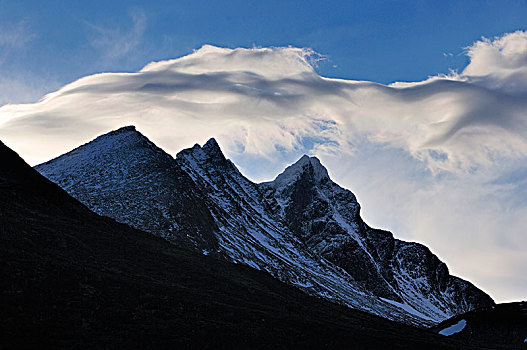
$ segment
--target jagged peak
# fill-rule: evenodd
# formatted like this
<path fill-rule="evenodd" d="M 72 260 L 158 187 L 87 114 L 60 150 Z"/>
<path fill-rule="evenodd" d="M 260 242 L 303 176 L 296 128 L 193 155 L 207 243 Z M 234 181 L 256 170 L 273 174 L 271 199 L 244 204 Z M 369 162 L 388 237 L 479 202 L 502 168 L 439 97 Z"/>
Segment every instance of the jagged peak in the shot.
<path fill-rule="evenodd" d="M 219 148 L 219 145 L 215 138 L 211 137 L 213 138 L 211 138 L 205 143 L 203 147 L 212 147 Z"/>
<path fill-rule="evenodd" d="M 218 143 L 214 138 L 211 138 L 202 146 L 196 143 L 192 148 L 185 149 L 181 151 L 177 154 L 176 159 L 186 158 L 187 159 L 192 158 L 199 162 L 207 162 L 211 161 L 212 163 L 219 164 L 227 165 L 231 166 L 231 162 L 227 160 L 222 151 Z"/>
<path fill-rule="evenodd" d="M 276 186 L 281 186 L 286 185 L 293 182 L 304 173 L 308 171 L 311 172 L 312 170 L 312 175 L 315 181 L 319 182 L 324 179 L 330 179 L 326 168 L 323 166 L 318 158 L 314 156 L 303 155 L 300 159 L 288 167 L 280 174 L 276 178 L 272 183 Z"/>
<path fill-rule="evenodd" d="M 298 161 L 293 164 L 293 165 L 298 164 L 302 165 L 302 166 L 308 163 L 310 163 L 313 167 L 318 169 L 322 169 L 327 172 L 325 167 L 321 164 L 320 160 L 315 156 L 309 156 L 304 154 Z"/>
<path fill-rule="evenodd" d="M 204 152 L 210 155 L 217 155 L 221 154 L 223 157 L 223 154 L 219 145 L 215 139 L 214 138 L 210 138 L 203 146 L 202 148 Z"/>

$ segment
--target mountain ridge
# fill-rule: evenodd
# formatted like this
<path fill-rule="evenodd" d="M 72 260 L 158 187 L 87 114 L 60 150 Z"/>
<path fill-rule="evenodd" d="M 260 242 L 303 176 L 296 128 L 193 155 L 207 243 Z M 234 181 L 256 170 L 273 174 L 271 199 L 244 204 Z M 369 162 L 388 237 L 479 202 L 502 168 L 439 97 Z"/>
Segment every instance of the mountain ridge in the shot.
<path fill-rule="evenodd" d="M 427 326 L 476 307 L 494 304 L 492 299 L 469 282 L 449 275 L 447 267 L 423 245 L 396 240 L 388 231 L 372 229 L 360 218 L 360 206 L 352 192 L 342 188 L 330 179 L 327 171 L 316 157 L 303 156 L 272 181 L 256 184 L 244 177 L 232 162 L 225 157 L 215 139 L 211 138 L 202 146 L 197 145 L 181 151 L 173 158 L 159 149 L 145 161 L 152 187 L 146 191 L 135 178 L 126 175 L 129 168 L 137 168 L 137 157 L 124 152 L 121 142 L 110 142 L 111 147 L 97 139 L 78 148 L 76 152 L 93 155 L 66 165 L 69 153 L 34 168 L 60 185 L 80 201 L 106 215 L 166 238 L 176 244 L 180 242 L 192 249 L 264 270 L 282 281 L 295 286 L 308 293 L 389 318 L 413 324 Z M 142 198 L 157 193 L 164 193 L 167 188 L 176 189 L 178 205 L 197 202 L 209 223 L 201 229 L 200 237 L 192 237 L 200 220 L 193 219 L 190 210 L 188 218 L 177 216 L 178 206 L 174 210 L 172 216 L 163 216 L 166 207 L 173 205 L 173 197 L 155 201 L 161 215 L 152 219 L 178 223 L 178 229 L 163 235 L 150 226 L 152 209 Z M 125 183 L 134 194 L 136 206 L 127 206 L 125 215 L 113 208 L 112 196 L 121 195 L 122 189 L 111 181 L 114 177 Z M 129 126 L 101 136 L 110 139 L 139 134 L 155 147 L 145 136 Z M 158 159 L 166 159 L 172 169 L 165 180 L 158 174 L 165 162 Z M 107 192 L 103 210 L 97 203 L 100 199 L 100 191 Z M 87 173 L 87 169 L 104 171 L 106 178 Z M 186 179 L 184 186 L 176 186 L 179 178 Z M 134 147 L 128 147 L 129 152 L 139 152 Z M 93 193 L 85 190 L 99 186 Z"/>
<path fill-rule="evenodd" d="M 432 333 L 308 296 L 296 289 L 280 282 L 265 273 L 243 265 L 236 265 L 169 244 L 166 240 L 96 214 L 29 166 L 15 153 L 0 142 L 0 276 L 0 306 L 2 310 L 0 347 L 11 349 L 106 349 L 110 348 L 145 349 L 199 348 L 204 349 L 263 349 L 348 348 L 350 343 L 362 348 L 385 349 L 387 344 L 396 349 L 416 348 L 458 349 L 463 343 L 441 337 Z M 477 345 L 468 344 L 469 349 L 480 349 Z"/>

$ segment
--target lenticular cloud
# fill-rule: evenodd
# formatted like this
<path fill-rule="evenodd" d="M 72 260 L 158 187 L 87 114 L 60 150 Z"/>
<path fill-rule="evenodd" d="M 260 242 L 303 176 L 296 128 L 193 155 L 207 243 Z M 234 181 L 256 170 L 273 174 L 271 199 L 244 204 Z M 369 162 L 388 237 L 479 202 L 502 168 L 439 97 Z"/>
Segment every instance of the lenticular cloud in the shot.
<path fill-rule="evenodd" d="M 227 49 L 205 46 L 190 55 L 178 59 L 151 63 L 137 73 L 105 73 L 82 78 L 45 97 L 38 103 L 26 105 L 10 105 L 0 108 L 0 136 L 34 163 L 43 161 L 99 134 L 125 124 L 134 124 L 170 151 L 175 152 L 192 142 L 216 135 L 230 150 L 269 156 L 278 150 L 292 150 L 304 148 L 307 143 L 314 148 L 300 151 L 319 151 L 352 152 L 355 139 L 360 136 L 407 150 L 411 155 L 428 163 L 431 169 L 463 169 L 487 163 L 491 156 L 521 156 L 527 152 L 525 140 L 525 115 L 527 99 L 514 88 L 517 84 L 512 74 L 527 70 L 527 37 L 524 32 L 516 32 L 492 41 L 486 40 L 475 43 L 468 51 L 471 62 L 460 76 L 436 77 L 420 83 L 385 86 L 368 82 L 345 81 L 320 77 L 310 64 L 311 50 L 292 48 Z M 44 138 L 46 147 L 31 141 Z"/>
<path fill-rule="evenodd" d="M 496 157 L 518 157 L 527 154 L 526 132 L 527 90 L 519 82 L 527 70 L 527 36 L 525 32 L 516 32 L 491 41 L 487 39 L 477 42 L 467 50 L 471 62 L 461 74 L 431 78 L 426 81 L 386 86 L 369 82 L 330 79 L 319 76 L 309 62 L 315 53 L 309 49 L 283 48 L 226 49 L 207 45 L 187 56 L 172 60 L 150 63 L 137 73 L 102 73 L 82 78 L 46 96 L 38 103 L 22 105 L 5 105 L 0 110 L 0 137 L 34 163 L 44 161 L 102 133 L 125 124 L 134 124 L 169 151 L 174 152 L 196 141 L 212 136 L 218 137 L 230 152 L 240 152 L 268 157 L 279 151 L 326 152 L 353 153 L 356 140 L 362 138 L 404 149 L 415 158 L 423 161 L 433 170 L 465 170 L 487 164 Z"/>
<path fill-rule="evenodd" d="M 399 184 L 389 187 L 373 186 L 365 197 L 377 198 L 382 187 L 383 195 L 398 198 L 402 188 L 406 189 L 407 203 L 401 205 L 395 199 L 390 207 L 387 201 L 378 201 L 377 215 L 394 216 L 397 224 L 412 235 L 412 229 L 419 228 L 421 241 L 440 247 L 440 242 L 432 242 L 439 227 L 472 227 L 482 219 L 480 214 L 469 213 L 449 223 L 440 214 L 435 222 L 432 215 L 419 216 L 432 199 L 445 199 L 443 191 L 457 191 L 456 203 L 461 198 L 475 208 L 490 197 L 491 192 L 475 190 L 492 183 L 504 196 L 515 191 L 519 182 L 506 182 L 526 170 L 519 167 L 527 155 L 527 32 L 519 31 L 492 39 L 482 39 L 466 49 L 470 62 L 461 73 L 432 77 L 420 82 L 385 85 L 364 81 L 330 79 L 318 75 L 312 63 L 321 57 L 309 49 L 288 47 L 227 49 L 206 45 L 189 55 L 176 59 L 150 63 L 136 73 L 105 73 L 84 77 L 31 104 L 7 105 L 0 107 L 0 138 L 33 165 L 48 160 L 108 131 L 131 123 L 161 147 L 172 154 L 197 142 L 216 137 L 228 155 L 247 168 L 258 169 L 247 174 L 257 180 L 260 162 L 281 163 L 270 168 L 274 172 L 285 164 L 284 154 L 289 155 L 288 162 L 302 153 L 315 154 L 330 161 L 331 157 L 340 157 L 342 165 L 363 159 L 362 165 L 377 167 L 363 173 L 363 179 L 371 180 L 370 172 L 382 169 L 402 169 L 397 176 L 387 171 L 382 175 Z M 410 179 L 392 156 L 379 166 L 379 153 L 391 149 L 402 162 L 421 165 L 428 175 Z M 478 241 L 487 248 L 496 243 L 495 231 L 500 229 L 489 224 L 478 230 Z M 518 245 L 522 224 L 514 221 L 514 215 L 507 222 L 515 236 L 501 245 L 511 251 Z M 446 258 L 469 278 L 479 266 L 471 266 Z M 514 261 L 506 262 L 515 268 L 527 262 L 526 256 L 514 251 Z M 459 177 L 453 183 L 438 182 L 437 174 Z M 446 213 L 451 204 L 442 207 L 438 204 L 429 211 L 436 213 Z M 493 212 L 511 213 L 511 207 L 498 206 Z M 456 240 L 456 231 L 440 234 Z M 524 213 L 527 205 L 522 204 L 513 210 Z M 417 219 L 400 223 L 406 215 Z M 354 177 L 360 180 L 361 170 L 357 168 Z M 263 173 L 265 179 L 275 174 Z M 465 181 L 469 175 L 478 178 Z"/>

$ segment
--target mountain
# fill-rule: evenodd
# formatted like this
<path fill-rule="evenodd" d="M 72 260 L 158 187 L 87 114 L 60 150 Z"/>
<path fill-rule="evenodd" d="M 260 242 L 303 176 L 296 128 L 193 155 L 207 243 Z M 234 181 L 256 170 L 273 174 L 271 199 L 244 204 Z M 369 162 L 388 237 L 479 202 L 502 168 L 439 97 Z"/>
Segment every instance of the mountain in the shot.
<path fill-rule="evenodd" d="M 520 302 L 499 304 L 474 310 L 454 317 L 435 326 L 431 330 L 448 338 L 462 340 L 467 343 L 476 344 L 484 344 L 495 349 L 527 349 L 527 301 Z"/>
<path fill-rule="evenodd" d="M 436 349 L 456 349 L 466 345 L 425 330 L 398 323 L 309 296 L 271 277 L 267 273 L 181 248 L 149 233 L 137 230 L 108 218 L 97 215 L 30 167 L 15 153 L 0 142 L 0 292 L 1 326 L 0 349 L 118 349 L 154 349 L 195 348 L 233 349 L 350 348 L 385 349 L 388 343 L 391 349 L 419 348 Z M 466 344 L 467 349 L 478 349 L 475 345 Z"/>
<path fill-rule="evenodd" d="M 373 229 L 366 225 L 360 216 L 360 206 L 352 192 L 340 187 L 329 178 L 327 171 L 316 157 L 303 156 L 300 160 L 288 168 L 273 181 L 259 185 L 268 201 L 272 204 L 273 210 L 299 239 L 308 246 L 311 251 L 345 270 L 366 288 L 381 298 L 391 300 L 410 310 L 414 310 L 435 320 L 439 320 L 454 314 L 462 313 L 480 306 L 493 304 L 492 299 L 468 282 L 450 275 L 447 266 L 442 262 L 423 245 L 394 239 L 392 233 L 383 230 Z"/>
<path fill-rule="evenodd" d="M 218 229 L 205 203 L 205 199 L 190 177 L 177 166 L 173 158 L 135 130 L 134 126 L 128 126 L 99 137 L 92 142 L 52 161 L 37 167 L 43 171 L 47 169 L 46 173 L 48 177 L 56 180 L 57 184 L 79 200 L 89 199 L 88 205 L 90 209 L 99 214 L 109 216 L 134 227 L 154 234 L 181 246 L 205 249 L 212 252 L 218 251 L 216 233 Z M 187 236 L 188 231 L 193 233 Z"/>
<path fill-rule="evenodd" d="M 275 277 L 308 293 L 394 320 L 422 326 L 428 326 L 469 310 L 494 304 L 491 298 L 468 282 L 449 275 L 447 267 L 423 245 L 396 240 L 390 232 L 369 228 L 360 217 L 360 207 L 353 194 L 334 183 L 318 159 L 305 156 L 288 168 L 272 182 L 255 184 L 242 175 L 231 161 L 226 159 L 216 141 L 212 139 L 202 146 L 196 145 L 177 154 L 175 159 L 156 147 L 133 127 L 125 127 L 102 136 L 36 168 L 42 174 L 65 189 L 70 194 L 96 212 L 165 238 L 174 243 L 268 272 Z M 179 208 L 191 208 L 192 204 L 199 207 L 194 216 L 191 209 L 179 216 Z"/>

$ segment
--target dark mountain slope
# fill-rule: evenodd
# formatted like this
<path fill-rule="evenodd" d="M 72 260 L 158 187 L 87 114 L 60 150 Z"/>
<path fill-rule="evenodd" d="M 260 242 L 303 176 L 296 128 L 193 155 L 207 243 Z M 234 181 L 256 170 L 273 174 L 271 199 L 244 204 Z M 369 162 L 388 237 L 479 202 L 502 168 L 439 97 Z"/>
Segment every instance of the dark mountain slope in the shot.
<path fill-rule="evenodd" d="M 452 339 L 458 339 L 470 344 L 487 344 L 489 347 L 497 349 L 527 349 L 527 301 L 522 302 L 506 303 L 474 310 L 461 315 L 458 315 L 435 326 L 431 330 Z"/>
<path fill-rule="evenodd" d="M 95 214 L 29 167 L 16 154 L 0 143 L 0 306 L 1 348 L 58 348 L 93 349 L 134 348 L 153 349 L 176 348 L 336 348 L 401 349 L 405 348 L 450 349 L 459 348 L 460 344 L 434 334 L 310 297 L 292 287 L 282 284 L 265 273 L 243 266 L 235 265 L 175 247 L 164 240 Z"/>

